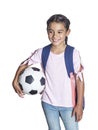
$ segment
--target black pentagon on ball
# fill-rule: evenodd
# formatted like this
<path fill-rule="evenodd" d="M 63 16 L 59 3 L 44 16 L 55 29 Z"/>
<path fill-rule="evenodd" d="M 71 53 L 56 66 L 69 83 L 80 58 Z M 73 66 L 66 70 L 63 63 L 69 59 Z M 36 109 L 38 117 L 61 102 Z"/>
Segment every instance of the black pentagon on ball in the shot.
<path fill-rule="evenodd" d="M 33 75 L 28 75 L 27 77 L 26 75 L 25 81 L 26 83 L 31 84 L 34 80 L 32 76 Z"/>
<path fill-rule="evenodd" d="M 45 85 L 45 78 L 43 76 L 40 80 L 41 85 Z"/>
<path fill-rule="evenodd" d="M 33 95 L 38 93 L 37 90 L 31 90 L 29 93 Z"/>

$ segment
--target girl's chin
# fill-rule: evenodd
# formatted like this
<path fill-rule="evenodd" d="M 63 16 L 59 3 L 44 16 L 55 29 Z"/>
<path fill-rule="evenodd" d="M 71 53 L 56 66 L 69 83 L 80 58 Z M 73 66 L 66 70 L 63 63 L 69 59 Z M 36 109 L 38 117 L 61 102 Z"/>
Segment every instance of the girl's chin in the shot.
<path fill-rule="evenodd" d="M 60 44 L 59 42 L 52 42 L 52 44 L 56 46 Z"/>

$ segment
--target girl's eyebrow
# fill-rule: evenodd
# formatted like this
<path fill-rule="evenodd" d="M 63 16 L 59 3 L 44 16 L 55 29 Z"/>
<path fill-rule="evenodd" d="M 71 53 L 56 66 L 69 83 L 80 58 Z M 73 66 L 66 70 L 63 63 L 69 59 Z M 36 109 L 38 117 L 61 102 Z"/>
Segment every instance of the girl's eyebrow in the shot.
<path fill-rule="evenodd" d="M 49 29 L 46 30 L 50 31 L 55 31 L 53 29 L 49 28 Z M 57 31 L 64 31 L 64 29 L 60 29 Z"/>
<path fill-rule="evenodd" d="M 64 31 L 64 29 L 59 29 L 61 30 L 57 30 L 60 31 Z"/>
<path fill-rule="evenodd" d="M 46 30 L 54 30 L 50 28 L 49 28 Z"/>

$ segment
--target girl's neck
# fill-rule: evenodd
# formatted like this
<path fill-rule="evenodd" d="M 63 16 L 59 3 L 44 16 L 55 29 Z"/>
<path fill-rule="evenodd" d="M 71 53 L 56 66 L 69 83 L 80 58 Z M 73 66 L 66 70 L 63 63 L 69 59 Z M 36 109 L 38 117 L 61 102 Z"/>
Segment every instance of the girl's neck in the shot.
<path fill-rule="evenodd" d="M 64 44 L 56 46 L 52 45 L 51 49 L 51 53 L 52 52 L 55 54 L 59 54 L 65 51 L 66 45 L 67 44 Z"/>

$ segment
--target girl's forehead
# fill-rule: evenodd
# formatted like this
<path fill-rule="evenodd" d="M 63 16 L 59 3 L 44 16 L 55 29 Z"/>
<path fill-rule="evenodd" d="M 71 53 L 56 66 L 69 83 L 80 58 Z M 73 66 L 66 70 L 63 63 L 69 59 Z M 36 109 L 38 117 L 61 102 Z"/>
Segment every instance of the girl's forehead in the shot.
<path fill-rule="evenodd" d="M 56 27 L 61 28 L 65 28 L 64 23 L 62 22 L 51 22 L 49 26 L 49 28 L 58 28 Z"/>

